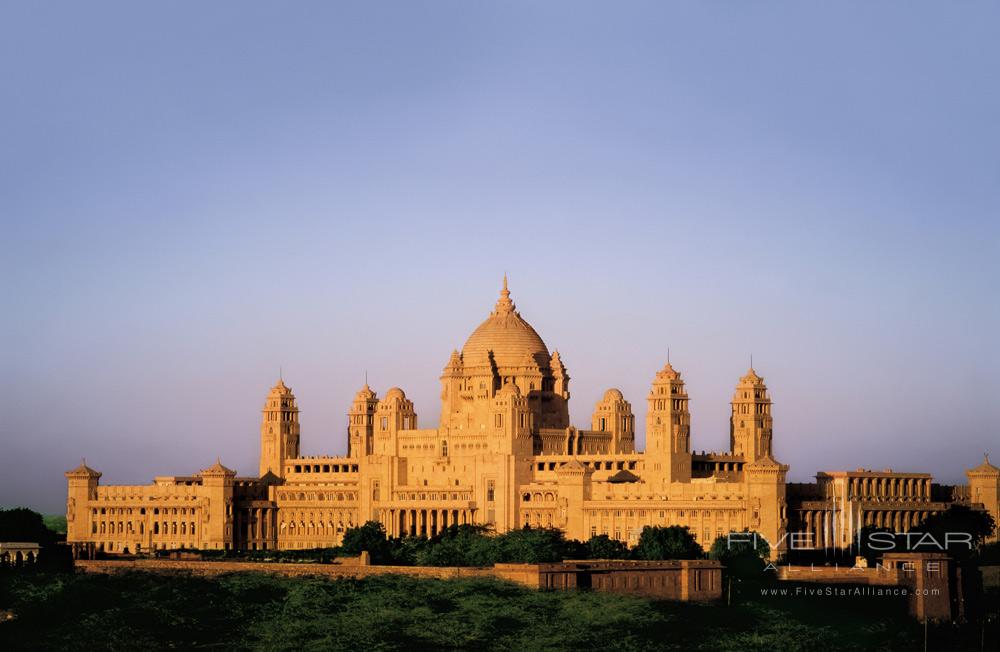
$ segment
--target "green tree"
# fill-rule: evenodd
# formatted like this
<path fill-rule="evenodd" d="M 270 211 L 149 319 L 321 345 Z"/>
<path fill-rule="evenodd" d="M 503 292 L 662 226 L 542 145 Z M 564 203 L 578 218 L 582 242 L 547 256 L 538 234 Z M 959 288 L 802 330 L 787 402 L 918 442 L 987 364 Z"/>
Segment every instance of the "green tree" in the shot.
<path fill-rule="evenodd" d="M 687 527 L 683 526 L 670 526 L 666 527 L 646 526 L 641 533 L 639 542 L 633 550 L 633 554 L 636 558 L 646 560 L 689 559 L 703 558 L 704 552 Z"/>
<path fill-rule="evenodd" d="M 419 565 L 440 566 L 481 566 L 492 565 L 498 557 L 498 552 L 496 538 L 491 536 L 486 526 L 472 525 L 452 525 L 428 541 L 416 552 L 415 563 Z"/>
<path fill-rule="evenodd" d="M 376 521 L 369 521 L 360 526 L 347 529 L 344 534 L 341 547 L 342 552 L 349 555 L 358 555 L 363 551 L 369 552 L 372 563 L 391 563 L 394 558 L 394 545 L 388 539 L 383 525 Z"/>
<path fill-rule="evenodd" d="M 711 558 L 721 560 L 731 559 L 736 557 L 751 556 L 766 560 L 770 553 L 769 544 L 763 536 L 756 532 L 745 528 L 742 532 L 732 532 L 728 534 L 719 536 L 713 543 L 707 555 Z"/>
<path fill-rule="evenodd" d="M 593 535 L 584 545 L 585 554 L 588 559 L 628 559 L 630 552 L 628 546 L 623 542 L 613 539 L 606 534 Z"/>
<path fill-rule="evenodd" d="M 561 561 L 565 558 L 573 556 L 572 547 L 561 530 L 553 528 L 526 528 L 513 530 L 496 537 L 499 552 L 497 562 L 528 563 L 544 563 Z"/>
<path fill-rule="evenodd" d="M 933 538 L 933 542 L 928 538 L 916 537 L 911 534 L 907 537 L 912 552 L 937 552 L 944 548 L 957 559 L 966 559 L 974 555 L 996 528 L 996 523 L 988 512 L 959 504 L 953 504 L 946 511 L 933 514 L 910 531 L 928 534 Z"/>
<path fill-rule="evenodd" d="M 736 576 L 743 577 L 758 576 L 766 566 L 765 559 L 770 555 L 770 547 L 765 538 L 757 532 L 746 529 L 741 532 L 732 532 L 726 535 L 719 536 L 713 543 L 708 553 L 709 557 L 721 561 L 730 573 Z"/>
<path fill-rule="evenodd" d="M 11 509 L 0 509 L 0 541 L 35 542 L 45 546 L 53 545 L 57 538 L 56 534 L 46 526 L 42 515 L 32 510 L 25 508 L 15 508 Z"/>

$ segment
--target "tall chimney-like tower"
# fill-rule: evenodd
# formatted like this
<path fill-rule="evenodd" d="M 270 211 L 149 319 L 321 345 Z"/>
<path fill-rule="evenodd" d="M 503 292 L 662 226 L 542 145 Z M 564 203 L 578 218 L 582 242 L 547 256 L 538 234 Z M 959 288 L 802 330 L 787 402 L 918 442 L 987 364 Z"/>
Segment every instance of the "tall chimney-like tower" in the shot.
<path fill-rule="evenodd" d="M 261 427 L 260 475 L 262 476 L 269 472 L 280 477 L 284 477 L 284 464 L 287 459 L 293 459 L 299 457 L 300 439 L 299 413 L 295 398 L 290 389 L 279 379 L 278 383 L 272 388 L 265 402 Z"/>
<path fill-rule="evenodd" d="M 773 421 L 771 411 L 772 403 L 762 377 L 758 376 L 754 369 L 750 368 L 737 385 L 732 403 L 731 426 L 731 449 L 734 455 L 742 455 L 746 462 L 753 462 L 763 457 L 772 457 L 772 441 Z"/>

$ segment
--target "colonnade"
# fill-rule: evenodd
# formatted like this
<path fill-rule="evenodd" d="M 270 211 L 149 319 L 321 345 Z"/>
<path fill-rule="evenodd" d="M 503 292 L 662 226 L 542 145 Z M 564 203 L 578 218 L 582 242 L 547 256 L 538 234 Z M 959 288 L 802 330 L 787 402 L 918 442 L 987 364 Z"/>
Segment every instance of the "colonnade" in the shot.
<path fill-rule="evenodd" d="M 450 526 L 471 524 L 475 523 L 475 509 L 454 509 L 425 508 L 421 509 L 395 509 L 383 510 L 383 517 L 382 521 L 391 536 L 422 536 L 429 537 L 437 535 Z M 388 516 L 388 523 L 385 522 L 384 516 Z"/>
<path fill-rule="evenodd" d="M 860 516 L 860 523 L 858 527 L 871 526 L 891 529 L 895 532 L 906 532 L 922 522 L 936 512 L 925 510 L 864 510 Z"/>
<path fill-rule="evenodd" d="M 0 552 L 0 567 L 19 567 L 37 563 L 38 557 L 37 550 L 19 550 L 7 551 Z"/>
<path fill-rule="evenodd" d="M 251 507 L 236 510 L 236 531 L 240 539 L 236 543 L 236 548 L 248 550 L 267 549 L 276 547 L 277 521 L 277 508 L 271 507 Z"/>
<path fill-rule="evenodd" d="M 849 533 L 851 537 L 863 527 L 870 526 L 889 529 L 894 532 L 907 532 L 936 512 L 932 510 L 877 510 L 863 510 L 854 518 L 849 521 L 853 531 Z M 832 510 L 802 510 L 800 514 L 801 532 L 809 536 L 809 542 L 816 548 L 838 547 L 844 544 L 846 532 L 838 532 L 833 520 L 841 514 Z M 842 520 L 840 528 L 847 527 Z"/>
<path fill-rule="evenodd" d="M 849 496 L 853 498 L 897 498 L 911 500 L 927 501 L 931 500 L 931 488 L 932 480 L 928 478 L 871 477 L 849 478 L 850 487 Z"/>

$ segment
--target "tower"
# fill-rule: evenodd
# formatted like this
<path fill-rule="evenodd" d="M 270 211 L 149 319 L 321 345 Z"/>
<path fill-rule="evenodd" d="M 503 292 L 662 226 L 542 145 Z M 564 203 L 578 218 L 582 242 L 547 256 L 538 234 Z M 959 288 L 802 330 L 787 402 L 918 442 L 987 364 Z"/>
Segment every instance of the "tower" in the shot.
<path fill-rule="evenodd" d="M 785 536 L 787 525 L 786 485 L 788 466 L 778 463 L 767 453 L 743 466 L 748 515 L 748 528 L 762 535 L 770 545 L 770 558 L 775 559 L 784 555 L 786 548 Z"/>
<path fill-rule="evenodd" d="M 508 382 L 495 395 L 491 409 L 494 441 L 495 451 L 504 454 L 512 454 L 524 458 L 532 455 L 532 436 L 534 415 L 530 412 L 528 398 L 523 395 L 517 385 Z"/>
<path fill-rule="evenodd" d="M 280 477 L 284 477 L 284 464 L 287 459 L 293 459 L 299 457 L 300 435 L 299 412 L 297 407 L 295 397 L 280 378 L 278 383 L 271 389 L 262 411 L 260 471 L 261 477 L 269 472 Z"/>
<path fill-rule="evenodd" d="M 554 414 L 548 418 L 549 423 L 545 426 L 561 428 L 570 426 L 569 419 L 568 403 L 570 398 L 569 385 L 570 377 L 557 349 L 552 354 L 549 361 L 552 377 L 551 381 L 543 380 L 543 389 L 545 389 L 545 382 L 551 382 L 550 391 L 552 397 L 553 409 Z"/>
<path fill-rule="evenodd" d="M 966 472 L 969 482 L 969 494 L 972 502 L 982 504 L 999 526 L 987 541 L 1000 541 L 1000 469 L 990 463 L 988 455 L 984 453 L 984 461 L 978 466 Z"/>
<path fill-rule="evenodd" d="M 609 453 L 634 453 L 634 418 L 630 403 L 624 399 L 620 390 L 612 388 L 606 391 L 601 401 L 597 403 L 592 418 L 592 430 L 599 432 L 609 432 L 612 436 L 612 447 Z"/>
<path fill-rule="evenodd" d="M 763 378 L 757 375 L 754 369 L 750 368 L 747 373 L 740 379 L 735 391 L 732 403 L 731 428 L 731 449 L 734 455 L 742 455 L 746 462 L 753 462 L 765 456 L 772 457 L 772 437 L 773 421 L 771 413 L 771 402 Z"/>
<path fill-rule="evenodd" d="M 202 532 L 201 540 L 205 548 L 214 549 L 230 549 L 234 540 L 233 531 L 234 505 L 234 483 L 236 472 L 226 467 L 217 459 L 216 463 L 199 472 L 208 502 L 208 518 L 201 524 Z"/>
<path fill-rule="evenodd" d="M 472 379 L 466 379 L 462 357 L 457 350 L 453 350 L 440 378 L 442 387 L 441 393 L 442 409 L 441 425 L 448 423 L 448 418 L 452 415 L 462 414 L 464 404 L 471 395 Z"/>
<path fill-rule="evenodd" d="M 417 418 L 412 401 L 406 398 L 405 393 L 398 386 L 388 389 L 384 398 L 378 402 L 375 417 L 373 453 L 384 455 L 398 455 L 398 431 L 417 429 Z"/>
<path fill-rule="evenodd" d="M 655 476 L 663 478 L 666 483 L 690 481 L 691 473 L 690 424 L 689 399 L 681 375 L 667 362 L 663 369 L 656 373 L 649 396 L 646 423 L 646 452 L 653 460 L 653 471 Z"/>
<path fill-rule="evenodd" d="M 375 414 L 379 402 L 377 396 L 367 384 L 356 394 L 348 414 L 349 423 L 348 428 L 348 455 L 353 458 L 358 458 L 374 453 L 374 427 Z"/>
<path fill-rule="evenodd" d="M 95 497 L 100 478 L 102 474 L 87 466 L 83 460 L 80 465 L 74 469 L 64 474 L 67 479 L 68 487 L 66 519 L 67 525 L 67 534 L 66 541 L 70 544 L 86 541 L 91 533 L 89 527 L 89 516 L 88 501 Z"/>

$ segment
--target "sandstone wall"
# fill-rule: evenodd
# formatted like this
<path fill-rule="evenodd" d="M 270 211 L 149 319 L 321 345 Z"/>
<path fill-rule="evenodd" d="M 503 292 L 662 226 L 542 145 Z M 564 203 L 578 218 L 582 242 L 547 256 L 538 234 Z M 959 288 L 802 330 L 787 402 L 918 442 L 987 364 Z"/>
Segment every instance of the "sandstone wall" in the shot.
<path fill-rule="evenodd" d="M 140 559 L 136 560 L 78 560 L 75 566 L 79 571 L 97 573 L 117 573 L 136 571 L 170 574 L 181 573 L 199 576 L 212 576 L 236 572 L 255 572 L 286 576 L 323 576 L 337 578 L 359 578 L 384 574 L 398 574 L 416 577 L 446 579 L 464 577 L 493 577 L 492 568 L 377 566 L 362 566 L 355 564 L 283 563 L 220 561 L 204 561 Z"/>

